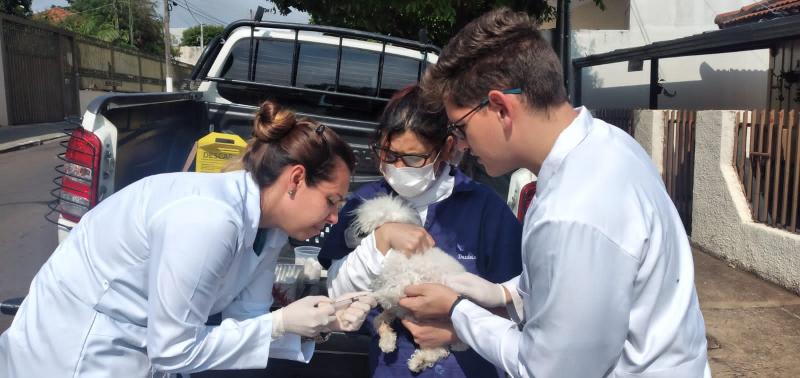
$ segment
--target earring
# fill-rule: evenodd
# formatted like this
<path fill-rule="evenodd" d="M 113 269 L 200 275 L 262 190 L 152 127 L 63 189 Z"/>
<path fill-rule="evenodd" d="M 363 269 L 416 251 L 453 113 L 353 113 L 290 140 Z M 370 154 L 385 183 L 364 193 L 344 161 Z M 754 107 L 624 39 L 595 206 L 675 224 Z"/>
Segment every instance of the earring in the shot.
<path fill-rule="evenodd" d="M 291 199 L 294 199 L 295 191 L 293 190 L 289 190 L 288 193 Z"/>

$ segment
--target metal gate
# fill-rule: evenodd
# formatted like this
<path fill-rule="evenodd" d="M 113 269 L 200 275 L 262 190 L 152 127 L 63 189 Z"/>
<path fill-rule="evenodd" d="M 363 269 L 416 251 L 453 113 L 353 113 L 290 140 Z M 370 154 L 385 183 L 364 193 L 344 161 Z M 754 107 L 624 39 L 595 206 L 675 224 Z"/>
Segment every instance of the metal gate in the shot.
<path fill-rule="evenodd" d="M 665 186 L 677 209 L 687 233 L 691 233 L 694 156 L 695 126 L 696 111 L 685 111 L 671 110 L 665 112 L 665 128 L 664 165 L 663 178 Z"/>
<path fill-rule="evenodd" d="M 66 116 L 78 114 L 77 88 L 74 78 L 75 69 L 72 38 L 41 27 L 32 25 L 28 22 L 3 16 L 2 31 L 6 70 L 6 79 L 10 124 L 18 124 L 60 121 Z"/>

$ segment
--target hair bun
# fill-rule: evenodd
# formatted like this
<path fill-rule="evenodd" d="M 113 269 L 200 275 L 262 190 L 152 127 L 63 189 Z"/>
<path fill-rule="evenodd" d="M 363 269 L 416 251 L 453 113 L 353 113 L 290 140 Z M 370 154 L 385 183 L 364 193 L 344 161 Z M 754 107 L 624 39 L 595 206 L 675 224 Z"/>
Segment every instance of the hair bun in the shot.
<path fill-rule="evenodd" d="M 296 118 L 293 112 L 284 109 L 274 103 L 266 100 L 260 107 L 255 116 L 253 132 L 253 136 L 260 141 L 264 143 L 270 143 L 279 141 L 292 130 L 296 123 Z"/>

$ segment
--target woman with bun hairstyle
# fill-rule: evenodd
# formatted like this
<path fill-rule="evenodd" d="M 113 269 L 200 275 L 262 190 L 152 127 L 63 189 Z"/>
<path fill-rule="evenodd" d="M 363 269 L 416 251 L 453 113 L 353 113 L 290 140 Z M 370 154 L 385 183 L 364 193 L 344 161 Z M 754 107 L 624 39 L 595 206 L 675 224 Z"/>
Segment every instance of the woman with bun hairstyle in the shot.
<path fill-rule="evenodd" d="M 348 145 L 331 129 L 267 102 L 262 105 L 255 116 L 253 136 L 239 163 L 241 169 L 223 173 L 171 173 L 145 177 L 114 194 L 87 213 L 34 277 L 28 294 L 10 328 L 0 336 L 0 377 L 146 377 L 168 373 L 188 373 L 214 369 L 265 368 L 269 357 L 308 362 L 313 352 L 314 338 L 322 332 L 357 330 L 375 300 L 363 295 L 344 308 L 334 308 L 331 298 L 320 296 L 306 297 L 270 314 L 271 292 L 279 252 L 287 242 L 287 235 L 302 240 L 319 233 L 326 223 L 336 224 L 354 165 L 354 156 Z M 221 325 L 206 326 L 209 315 L 222 312 Z"/>

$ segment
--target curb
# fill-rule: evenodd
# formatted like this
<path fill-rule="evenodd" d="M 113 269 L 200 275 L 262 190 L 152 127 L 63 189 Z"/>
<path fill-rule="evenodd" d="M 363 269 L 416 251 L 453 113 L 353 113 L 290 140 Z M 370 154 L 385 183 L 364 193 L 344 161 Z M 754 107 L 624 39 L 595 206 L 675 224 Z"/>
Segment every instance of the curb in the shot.
<path fill-rule="evenodd" d="M 40 145 L 57 139 L 69 137 L 63 133 L 51 133 L 33 137 L 20 139 L 15 141 L 4 143 L 0 143 L 0 153 L 4 153 L 18 150 Z"/>

